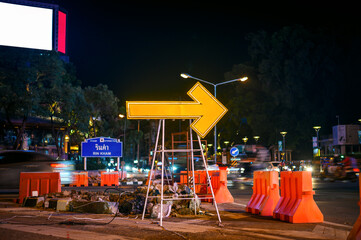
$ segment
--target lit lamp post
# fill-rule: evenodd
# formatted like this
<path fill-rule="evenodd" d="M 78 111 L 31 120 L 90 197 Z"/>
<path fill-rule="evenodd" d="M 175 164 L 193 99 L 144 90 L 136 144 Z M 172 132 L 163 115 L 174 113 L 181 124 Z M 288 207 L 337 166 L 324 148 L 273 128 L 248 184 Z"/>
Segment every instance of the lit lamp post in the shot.
<path fill-rule="evenodd" d="M 255 136 L 253 137 L 256 143 L 257 144 L 260 137 L 261 136 Z"/>
<path fill-rule="evenodd" d="M 123 161 L 125 158 L 125 140 L 126 126 L 126 119 L 124 119 L 124 126 L 123 141 L 123 152 L 124 150 L 123 155 Z M 125 118 L 125 115 L 121 114 L 117 115 L 122 119 Z"/>
<path fill-rule="evenodd" d="M 69 146 L 68 148 L 69 140 L 70 140 L 69 135 L 66 134 L 64 137 L 64 151 L 67 155 L 68 154 L 68 150 Z"/>
<path fill-rule="evenodd" d="M 319 131 L 321 128 L 321 126 L 314 126 L 313 128 L 315 129 L 316 133 L 316 144 L 317 146 L 316 145 L 317 151 L 317 155 L 319 152 Z"/>
<path fill-rule="evenodd" d="M 241 139 L 243 140 L 245 145 L 244 148 L 244 154 L 245 152 L 246 144 L 248 140 L 249 139 L 245 136 L 245 137 Z"/>
<path fill-rule="evenodd" d="M 197 80 L 201 82 L 209 84 L 213 86 L 214 88 L 214 96 L 216 99 L 216 88 L 217 86 L 226 84 L 239 81 L 243 82 L 247 80 L 248 78 L 249 77 L 244 77 L 226 81 L 219 83 L 215 84 L 202 79 L 197 78 L 190 75 L 186 73 L 181 73 L 180 75 L 181 77 L 186 79 L 189 78 Z M 214 157 L 215 165 L 217 162 L 217 129 L 215 124 L 214 129 Z"/>
<path fill-rule="evenodd" d="M 287 132 L 284 131 L 279 133 L 282 135 L 283 139 L 283 146 L 284 160 L 286 160 L 286 152 L 285 141 L 285 137 L 287 133 Z"/>
<path fill-rule="evenodd" d="M 313 128 L 315 129 L 317 138 L 316 137 L 317 143 L 317 149 L 319 146 L 318 142 L 319 140 L 319 131 L 321 128 L 321 126 L 314 126 Z"/>

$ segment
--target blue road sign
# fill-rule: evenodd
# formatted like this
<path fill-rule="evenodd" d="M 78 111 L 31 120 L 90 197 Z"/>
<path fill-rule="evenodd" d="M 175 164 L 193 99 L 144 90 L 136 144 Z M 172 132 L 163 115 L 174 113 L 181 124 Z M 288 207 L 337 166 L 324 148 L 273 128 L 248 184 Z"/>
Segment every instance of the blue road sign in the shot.
<path fill-rule="evenodd" d="M 232 147 L 230 150 L 230 152 L 231 156 L 235 157 L 239 155 L 239 149 L 236 147 Z"/>
<path fill-rule="evenodd" d="M 100 137 L 96 138 L 86 139 L 85 142 L 82 142 L 81 152 L 81 156 L 84 157 L 122 157 L 122 142 L 119 141 L 119 139 L 115 139 L 102 137 Z"/>

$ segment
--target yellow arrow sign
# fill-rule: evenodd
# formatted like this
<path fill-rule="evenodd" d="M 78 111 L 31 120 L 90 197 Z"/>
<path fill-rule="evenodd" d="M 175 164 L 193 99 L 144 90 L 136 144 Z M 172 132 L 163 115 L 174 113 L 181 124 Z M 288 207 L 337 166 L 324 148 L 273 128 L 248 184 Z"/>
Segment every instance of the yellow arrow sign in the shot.
<path fill-rule="evenodd" d="M 191 125 L 191 128 L 199 134 L 203 139 L 208 133 L 224 115 L 227 111 L 227 108 L 222 105 L 203 85 L 198 82 L 186 93 L 194 100 L 192 101 L 126 101 L 127 113 L 127 118 L 130 119 L 195 119 Z"/>

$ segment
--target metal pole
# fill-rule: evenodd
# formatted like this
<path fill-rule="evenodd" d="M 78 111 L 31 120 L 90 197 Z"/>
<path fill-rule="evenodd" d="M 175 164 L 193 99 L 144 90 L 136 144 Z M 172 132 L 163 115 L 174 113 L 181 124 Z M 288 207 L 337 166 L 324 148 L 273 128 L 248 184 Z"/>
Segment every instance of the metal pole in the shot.
<path fill-rule="evenodd" d="M 201 141 L 199 135 L 197 134 L 198 141 L 201 151 L 203 161 L 205 169 L 206 169 L 206 173 L 208 182 L 211 190 L 212 196 L 214 203 L 218 218 L 219 221 L 219 225 L 221 223 L 221 219 L 219 213 L 216 201 L 213 189 L 210 176 L 209 175 L 208 169 L 205 158 L 203 153 L 203 149 L 201 147 Z"/>
<path fill-rule="evenodd" d="M 88 158 L 84 157 L 84 169 L 86 172 L 87 168 L 87 159 Z"/>
<path fill-rule="evenodd" d="M 196 206 L 196 195 L 195 181 L 195 177 L 194 170 L 195 172 L 194 165 L 194 156 L 193 145 L 192 128 L 190 128 L 190 137 L 191 153 L 191 163 L 192 171 L 193 185 L 194 197 L 193 201 L 194 199 L 194 203 L 195 205 L 193 206 Z M 189 120 L 191 126 L 192 121 L 193 120 Z M 196 214 L 196 207 L 195 208 L 195 216 Z M 200 147 L 201 149 L 201 146 Z"/>
<path fill-rule="evenodd" d="M 162 226 L 163 210 L 163 197 L 164 179 L 164 152 L 165 140 L 164 142 L 165 134 L 165 121 L 163 118 L 162 123 L 163 121 L 162 132 L 162 157 L 161 178 L 161 211 L 160 222 L 160 226 Z"/>
<path fill-rule="evenodd" d="M 150 184 L 152 180 L 154 164 L 155 162 L 155 158 L 157 153 L 158 143 L 160 131 L 161 124 L 161 120 L 160 119 L 159 123 L 155 145 L 153 157 L 151 169 L 150 170 L 148 184 L 146 196 L 144 207 L 143 209 L 142 220 L 144 220 L 145 212 L 147 204 L 148 196 L 149 194 Z"/>
<path fill-rule="evenodd" d="M 139 150 L 140 150 L 139 146 L 140 148 L 139 139 L 138 137 L 137 150 L 137 157 L 138 165 L 137 163 L 138 167 L 140 162 L 139 155 Z M 140 120 L 138 120 L 138 136 L 139 138 L 140 124 Z"/>
<path fill-rule="evenodd" d="M 120 159 L 121 158 L 117 157 L 117 170 L 119 173 L 120 170 L 120 166 L 119 168 L 120 163 Z"/>
<path fill-rule="evenodd" d="M 126 127 L 126 117 L 124 117 L 124 127 L 123 142 L 124 142 L 123 145 L 124 145 L 123 148 L 124 152 L 123 157 L 124 162 L 125 160 L 125 141 Z"/>
<path fill-rule="evenodd" d="M 215 124 L 214 129 L 214 152 L 215 156 L 214 159 L 216 165 L 217 163 L 217 127 Z M 216 99 L 216 85 L 214 85 L 214 96 Z"/>
<path fill-rule="evenodd" d="M 283 137 L 283 144 L 284 158 L 285 163 L 287 161 L 286 152 L 285 139 L 285 134 Z"/>

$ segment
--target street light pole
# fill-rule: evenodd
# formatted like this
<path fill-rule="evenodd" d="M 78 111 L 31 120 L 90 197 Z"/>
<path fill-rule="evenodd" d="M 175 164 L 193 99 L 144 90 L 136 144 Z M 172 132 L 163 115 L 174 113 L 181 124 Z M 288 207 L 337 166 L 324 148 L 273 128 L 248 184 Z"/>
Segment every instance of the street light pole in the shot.
<path fill-rule="evenodd" d="M 245 145 L 244 146 L 243 153 L 247 152 L 246 151 L 246 146 L 248 139 L 246 135 L 244 138 L 241 139 L 243 140 Z"/>
<path fill-rule="evenodd" d="M 260 137 L 261 136 L 254 136 L 253 138 L 255 139 L 256 144 L 257 146 L 258 141 Z"/>
<path fill-rule="evenodd" d="M 124 126 L 123 141 L 123 152 L 124 150 L 123 155 L 123 160 L 125 160 L 125 142 L 126 126 L 126 119 L 124 119 Z M 125 118 L 125 115 L 121 114 L 117 115 L 122 119 Z"/>
<path fill-rule="evenodd" d="M 216 99 L 216 88 L 217 86 L 226 84 L 238 81 L 244 82 L 245 81 L 249 78 L 248 77 L 244 77 L 230 80 L 215 84 L 199 78 L 195 77 L 192 76 L 186 73 L 181 73 L 180 75 L 181 77 L 186 79 L 189 78 L 197 80 L 208 84 L 214 86 L 214 96 Z M 217 127 L 215 124 L 214 129 L 214 157 L 215 165 L 217 162 Z"/>
<path fill-rule="evenodd" d="M 314 126 L 313 128 L 315 129 L 317 138 L 316 137 L 317 143 L 317 148 L 319 148 L 319 142 L 318 144 L 319 140 L 319 131 L 321 127 L 322 126 Z"/>
<path fill-rule="evenodd" d="M 315 129 L 316 133 L 316 141 L 317 147 L 316 145 L 317 148 L 317 152 L 318 150 L 317 154 L 320 153 L 319 142 L 319 131 L 321 127 L 322 126 L 314 126 L 313 128 Z"/>
<path fill-rule="evenodd" d="M 279 133 L 282 135 L 283 139 L 283 149 L 285 160 L 284 158 L 285 162 L 287 158 L 286 156 L 287 156 L 285 144 L 285 137 L 287 133 L 287 132 L 284 131 Z"/>

